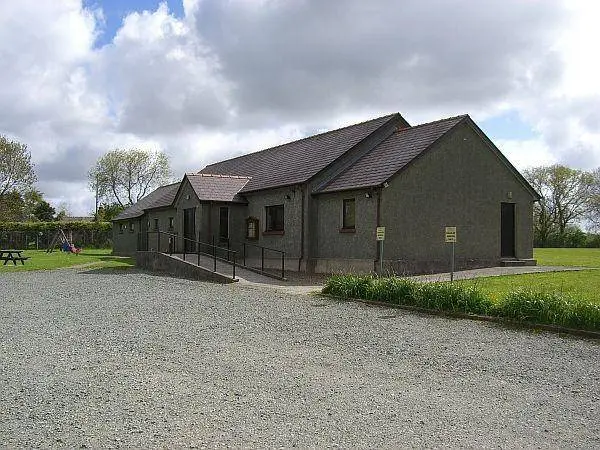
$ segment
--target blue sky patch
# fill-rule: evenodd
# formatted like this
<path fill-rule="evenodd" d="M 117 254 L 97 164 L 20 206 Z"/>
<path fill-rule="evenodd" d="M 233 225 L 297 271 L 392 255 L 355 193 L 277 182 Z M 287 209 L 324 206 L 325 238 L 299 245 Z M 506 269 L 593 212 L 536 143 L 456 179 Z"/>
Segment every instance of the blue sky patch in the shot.
<path fill-rule="evenodd" d="M 83 7 L 90 9 L 95 9 L 100 8 L 103 10 L 106 23 L 101 33 L 98 37 L 95 46 L 98 48 L 111 43 L 118 29 L 122 26 L 123 20 L 127 15 L 133 12 L 151 11 L 155 11 L 161 3 L 167 3 L 169 12 L 179 18 L 183 17 L 184 13 L 182 0 L 83 0 Z"/>
<path fill-rule="evenodd" d="M 505 113 L 477 123 L 490 139 L 495 140 L 500 139 L 521 140 L 525 140 L 534 138 L 539 135 L 532 128 L 532 127 L 523 121 L 522 121 L 517 112 L 513 111 L 509 111 Z"/>

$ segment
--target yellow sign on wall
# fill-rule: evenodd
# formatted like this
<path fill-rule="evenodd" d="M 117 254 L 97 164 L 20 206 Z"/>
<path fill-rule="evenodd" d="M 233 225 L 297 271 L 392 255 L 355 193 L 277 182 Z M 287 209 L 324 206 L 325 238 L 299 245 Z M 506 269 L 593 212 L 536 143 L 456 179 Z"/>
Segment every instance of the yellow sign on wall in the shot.
<path fill-rule="evenodd" d="M 376 240 L 379 241 L 384 241 L 385 239 L 385 227 L 377 227 L 376 232 Z"/>
<path fill-rule="evenodd" d="M 456 243 L 457 241 L 457 227 L 445 227 L 445 242 L 448 243 Z"/>

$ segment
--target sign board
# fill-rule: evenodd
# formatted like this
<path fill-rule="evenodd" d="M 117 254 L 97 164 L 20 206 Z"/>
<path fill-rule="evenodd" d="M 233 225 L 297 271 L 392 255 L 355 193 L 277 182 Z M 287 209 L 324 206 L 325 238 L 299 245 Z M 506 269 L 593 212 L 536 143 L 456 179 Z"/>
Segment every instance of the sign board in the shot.
<path fill-rule="evenodd" d="M 377 227 L 376 232 L 376 240 L 379 241 L 384 241 L 385 239 L 385 227 Z"/>
<path fill-rule="evenodd" d="M 445 227 L 445 242 L 448 243 L 456 243 L 457 241 L 457 228 L 455 227 Z"/>

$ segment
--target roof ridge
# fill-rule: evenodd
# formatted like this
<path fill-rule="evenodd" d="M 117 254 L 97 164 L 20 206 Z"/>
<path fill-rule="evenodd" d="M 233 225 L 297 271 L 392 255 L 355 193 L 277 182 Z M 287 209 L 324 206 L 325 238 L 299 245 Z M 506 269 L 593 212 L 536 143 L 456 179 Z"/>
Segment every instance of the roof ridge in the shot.
<path fill-rule="evenodd" d="M 461 114 L 463 115 L 458 115 L 429 122 L 423 123 L 416 125 L 404 128 L 399 129 L 395 132 L 402 132 L 406 131 L 411 130 L 425 126 L 431 125 L 442 122 L 454 120 L 459 119 L 463 119 L 469 117 L 469 115 L 467 114 Z"/>
<path fill-rule="evenodd" d="M 367 123 L 372 122 L 386 118 L 390 118 L 395 115 L 400 115 L 399 111 L 390 114 L 348 125 L 331 130 L 311 135 L 298 139 L 291 141 L 286 142 L 281 144 L 254 152 L 248 153 L 235 157 L 225 160 L 226 161 L 231 161 L 242 158 L 261 153 L 278 149 L 284 146 L 320 136 L 322 136 L 356 126 L 363 125 Z M 205 168 L 212 166 L 210 165 L 218 164 L 224 162 L 224 161 L 219 161 L 212 164 L 205 166 Z"/>
<path fill-rule="evenodd" d="M 253 178 L 249 176 L 234 175 L 222 174 L 199 173 L 186 173 L 186 175 L 191 176 L 199 176 L 203 177 L 222 178 L 241 179 L 245 179 L 249 180 Z"/>
<path fill-rule="evenodd" d="M 172 186 L 176 184 L 180 184 L 181 182 L 182 181 L 177 181 L 175 182 L 163 185 L 160 186 L 155 189 L 156 190 L 158 189 L 167 187 Z M 152 192 L 149 194 L 148 194 L 149 196 Z"/>

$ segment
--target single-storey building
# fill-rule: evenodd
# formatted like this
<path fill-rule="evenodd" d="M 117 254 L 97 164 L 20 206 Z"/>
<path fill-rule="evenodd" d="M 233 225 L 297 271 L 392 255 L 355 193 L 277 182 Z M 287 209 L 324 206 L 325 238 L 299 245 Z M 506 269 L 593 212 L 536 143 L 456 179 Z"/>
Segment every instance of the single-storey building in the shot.
<path fill-rule="evenodd" d="M 421 273 L 448 270 L 451 245 L 445 242 L 445 227 L 456 227 L 457 239 L 455 249 L 457 269 L 492 266 L 512 261 L 533 264 L 532 208 L 539 195 L 467 114 L 412 127 L 400 114 L 396 113 L 209 165 L 197 173 L 187 173 L 180 182 L 161 187 L 120 214 L 114 221 L 114 253 L 131 254 L 140 249 L 167 251 L 178 241 L 189 251 L 199 250 L 196 242 L 215 243 L 240 251 L 244 244 L 285 252 L 286 269 L 308 272 L 376 271 L 382 257 L 384 270 L 399 273 Z M 158 230 L 187 239 L 156 241 L 151 234 Z M 377 227 L 385 227 L 384 250 L 376 238 Z"/>

